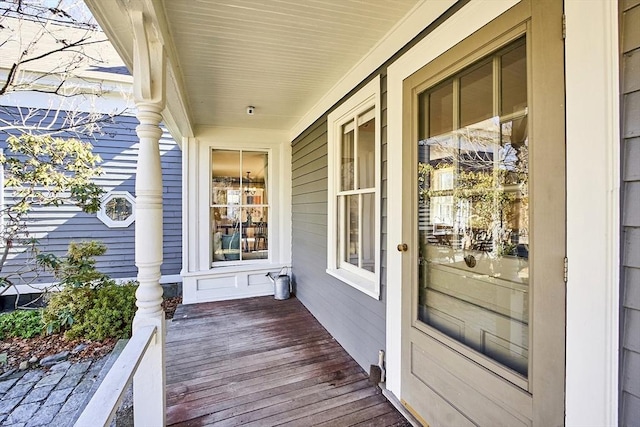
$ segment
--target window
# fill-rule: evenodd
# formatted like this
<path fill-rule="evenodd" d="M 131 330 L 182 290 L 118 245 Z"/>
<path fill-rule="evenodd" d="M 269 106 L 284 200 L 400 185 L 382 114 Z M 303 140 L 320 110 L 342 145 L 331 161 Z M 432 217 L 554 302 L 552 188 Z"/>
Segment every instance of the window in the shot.
<path fill-rule="evenodd" d="M 103 199 L 101 208 L 97 215 L 100 220 L 106 225 L 111 228 L 127 227 L 135 220 L 135 199 L 128 191 L 110 191 Z"/>
<path fill-rule="evenodd" d="M 269 259 L 269 243 L 268 152 L 258 151 L 211 149 L 211 199 L 210 208 L 212 247 L 212 265 L 222 265 L 231 262 Z"/>
<path fill-rule="evenodd" d="M 328 153 L 329 157 L 328 172 L 328 273 L 350 285 L 375 298 L 379 298 L 380 232 L 380 81 L 378 76 L 328 116 Z"/>

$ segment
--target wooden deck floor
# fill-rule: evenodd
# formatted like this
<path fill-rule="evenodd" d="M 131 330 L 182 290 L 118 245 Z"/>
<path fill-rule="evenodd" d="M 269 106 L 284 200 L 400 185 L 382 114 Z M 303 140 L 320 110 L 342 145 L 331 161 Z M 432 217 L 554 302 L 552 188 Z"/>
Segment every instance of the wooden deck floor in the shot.
<path fill-rule="evenodd" d="M 215 425 L 220 426 L 273 426 L 278 425 L 313 426 L 401 426 L 410 425 L 368 380 L 368 376 L 295 297 L 285 301 L 276 301 L 271 296 L 249 299 L 179 306 L 168 329 L 166 350 L 167 372 L 167 424 L 183 426 Z"/>

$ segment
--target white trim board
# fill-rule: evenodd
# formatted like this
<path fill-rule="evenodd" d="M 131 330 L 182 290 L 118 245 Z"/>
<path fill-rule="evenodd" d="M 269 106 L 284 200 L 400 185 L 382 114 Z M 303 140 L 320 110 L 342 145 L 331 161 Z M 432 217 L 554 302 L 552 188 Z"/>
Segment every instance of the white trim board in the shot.
<path fill-rule="evenodd" d="M 569 265 L 567 289 L 566 425 L 618 425 L 619 251 L 620 226 L 619 211 L 620 165 L 618 39 L 618 1 L 592 2 L 565 0 L 567 37 L 565 42 L 566 84 L 567 185 L 567 254 Z"/>
<path fill-rule="evenodd" d="M 48 290 L 59 291 L 62 287 L 57 284 L 57 282 L 48 282 L 46 283 L 39 283 L 28 285 L 17 285 L 21 295 L 32 294 L 41 292 L 48 288 L 52 288 Z M 170 275 L 162 275 L 158 283 L 165 284 L 182 283 L 183 279 L 181 275 L 177 274 Z M 137 277 L 129 277 L 125 278 L 113 278 L 116 283 L 121 284 L 137 280 Z M 16 295 L 15 289 L 12 287 L 0 296 L 11 296 Z"/>

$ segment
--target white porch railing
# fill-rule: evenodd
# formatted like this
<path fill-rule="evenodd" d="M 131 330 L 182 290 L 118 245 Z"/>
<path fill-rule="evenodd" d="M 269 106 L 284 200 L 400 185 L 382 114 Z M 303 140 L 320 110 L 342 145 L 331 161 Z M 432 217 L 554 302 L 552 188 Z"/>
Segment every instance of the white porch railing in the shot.
<path fill-rule="evenodd" d="M 76 427 L 86 427 L 109 426 L 137 369 L 143 359 L 148 347 L 156 336 L 158 329 L 154 326 L 145 326 L 137 329 L 89 402 L 75 424 Z"/>

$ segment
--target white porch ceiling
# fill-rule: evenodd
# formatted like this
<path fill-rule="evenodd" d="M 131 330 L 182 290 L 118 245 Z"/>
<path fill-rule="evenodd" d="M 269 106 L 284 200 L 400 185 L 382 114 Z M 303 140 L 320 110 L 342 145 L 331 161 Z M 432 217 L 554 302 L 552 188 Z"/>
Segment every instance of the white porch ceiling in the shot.
<path fill-rule="evenodd" d="M 419 1 L 407 0 L 164 0 L 163 5 L 169 33 L 179 65 L 185 98 L 194 126 L 247 127 L 288 130 L 330 89 L 375 46 Z M 246 115 L 246 106 L 255 106 L 255 116 Z"/>
<path fill-rule="evenodd" d="M 127 65 L 131 68 L 133 39 L 127 10 L 141 8 L 159 32 L 169 56 L 170 65 L 167 91 L 168 103 L 165 118 L 170 126 L 183 135 L 190 135 L 200 126 L 267 129 L 289 132 L 302 130 L 309 123 L 311 110 L 325 111 L 335 99 L 322 98 L 334 88 L 349 88 L 367 75 L 354 78 L 350 70 L 367 69 L 371 72 L 415 34 L 406 28 L 422 28 L 452 4 L 455 0 L 108 0 L 84 0 Z M 255 116 L 246 115 L 246 106 L 255 106 Z"/>

